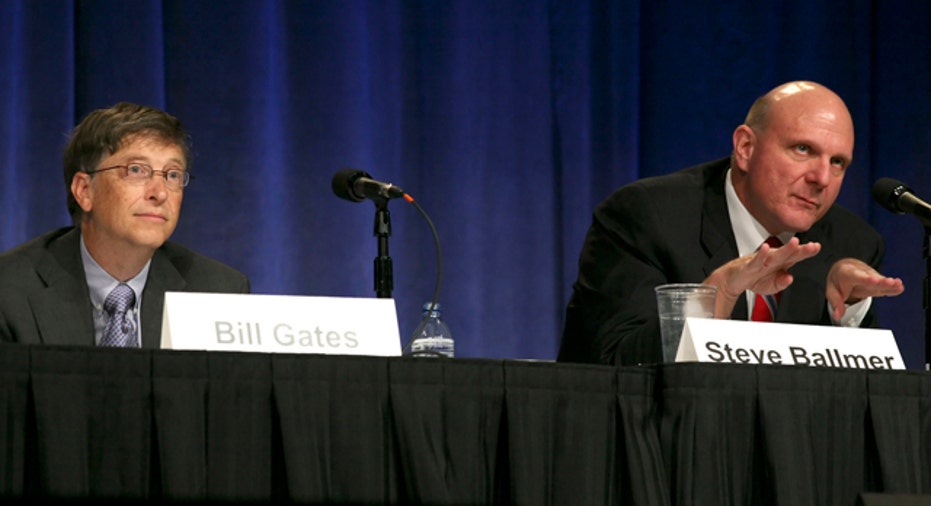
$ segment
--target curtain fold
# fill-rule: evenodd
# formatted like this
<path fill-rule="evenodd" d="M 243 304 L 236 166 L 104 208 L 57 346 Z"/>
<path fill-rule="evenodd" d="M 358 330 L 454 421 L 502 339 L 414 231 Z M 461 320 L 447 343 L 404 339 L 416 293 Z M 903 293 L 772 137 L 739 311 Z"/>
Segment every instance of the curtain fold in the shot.
<path fill-rule="evenodd" d="M 258 1 L 112 0 L 44 2 L 13 0 L 0 3 L 0 139 L 0 251 L 68 223 L 60 160 L 67 133 L 87 112 L 125 99 L 161 107 L 181 118 L 193 137 L 195 181 L 188 187 L 175 240 L 246 272 L 256 293 L 374 297 L 374 209 L 370 202 L 355 204 L 337 199 L 330 189 L 332 175 L 341 168 L 356 168 L 406 189 L 429 214 L 439 234 L 444 259 L 441 299 L 461 357 L 553 359 L 582 243 L 594 206 L 623 183 L 727 155 L 732 132 L 756 97 L 784 80 L 813 79 L 835 89 L 849 104 L 857 129 L 857 149 L 838 201 L 873 223 L 889 242 L 884 271 L 904 279 L 907 289 L 900 298 L 875 300 L 882 325 L 893 330 L 909 368 L 924 368 L 922 228 L 909 216 L 895 216 L 872 203 L 870 183 L 885 175 L 903 180 L 921 196 L 931 192 L 925 161 L 931 158 L 931 67 L 923 64 L 931 55 L 931 3 L 902 0 L 718 3 L 589 0 L 427 1 Z M 411 205 L 397 200 L 391 203 L 393 278 L 402 338 L 411 334 L 436 282 L 436 252 L 428 225 Z"/>
<path fill-rule="evenodd" d="M 56 498 L 143 498 L 148 496 L 151 456 L 151 371 L 149 354 L 142 350 L 128 350 L 122 354 L 111 354 L 102 349 L 52 348 L 32 354 L 30 383 L 35 412 L 36 462 L 39 487 L 44 495 Z"/>
<path fill-rule="evenodd" d="M 266 355 L 231 353 L 210 353 L 207 358 L 209 388 L 206 403 L 206 456 L 208 497 L 212 500 L 229 501 L 237 500 L 254 501 L 270 498 L 274 489 L 273 480 L 281 478 L 274 475 L 273 451 L 275 426 L 273 425 L 271 363 Z"/>
<path fill-rule="evenodd" d="M 793 376 L 791 368 L 760 368 L 758 373 L 761 425 L 766 438 L 767 461 L 772 474 L 774 498 L 780 503 L 803 505 L 836 504 L 852 504 L 862 491 L 868 466 L 864 428 L 867 418 L 867 398 L 861 394 L 866 390 L 866 377 L 849 370 L 831 369 L 818 369 L 804 382 Z"/>
<path fill-rule="evenodd" d="M 901 377 L 894 382 L 890 376 L 875 376 L 868 379 L 870 422 L 874 430 L 878 468 L 878 487 L 889 492 L 901 492 L 907 490 L 923 493 L 927 492 L 927 482 L 922 479 L 930 466 L 928 460 L 922 457 L 922 449 L 928 447 L 924 443 L 917 445 L 899 445 L 905 439 L 915 437 L 922 433 L 921 416 L 922 401 L 930 392 L 931 384 L 929 378 L 917 374 Z M 923 441 L 919 436 L 916 440 Z"/>
<path fill-rule="evenodd" d="M 498 439 L 503 427 L 504 369 L 500 363 L 463 360 L 450 361 L 414 358 L 389 363 L 391 410 L 398 453 L 399 478 L 404 488 L 399 495 L 401 503 L 422 504 L 494 504 L 500 500 L 498 459 L 502 442 Z"/>
<path fill-rule="evenodd" d="M 752 367 L 727 365 L 708 370 L 699 370 L 683 364 L 662 366 L 658 380 L 662 394 L 660 410 L 660 435 L 672 504 L 681 505 L 719 504 L 724 505 L 751 504 L 768 504 L 759 451 L 758 411 L 757 404 L 758 386 Z"/>
<path fill-rule="evenodd" d="M 659 411 L 655 396 L 656 374 L 654 370 L 639 368 L 620 368 L 617 373 L 617 394 L 619 410 L 618 419 L 618 496 L 620 504 L 645 504 L 663 506 L 672 504 L 670 498 L 657 426 Z"/>
<path fill-rule="evenodd" d="M 912 372 L 840 370 L 778 366 L 699 364 L 627 368 L 532 362 L 188 352 L 2 345 L 0 353 L 0 407 L 0 440 L 5 444 L 0 469 L 0 497 L 31 499 L 143 499 L 189 502 L 259 501 L 343 504 L 677 504 L 790 505 L 853 504 L 860 493 L 927 494 L 929 425 L 928 376 Z"/>
<path fill-rule="evenodd" d="M 175 351 L 167 354 L 156 354 L 152 359 L 152 402 L 155 407 L 154 420 L 156 475 L 160 479 L 153 491 L 154 496 L 171 500 L 190 501 L 208 499 L 207 446 L 207 401 L 209 380 L 208 355 L 201 352 Z"/>
<path fill-rule="evenodd" d="M 272 359 L 275 408 L 280 425 L 288 497 L 300 503 L 395 504 L 398 498 L 394 443 L 391 434 L 391 408 L 389 404 L 389 372 L 387 359 L 371 357 L 305 357 L 284 355 Z"/>
<path fill-rule="evenodd" d="M 569 365 L 556 367 L 552 364 L 507 362 L 504 371 L 505 403 L 507 414 L 508 455 L 511 490 L 510 501 L 514 504 L 614 504 L 617 500 L 617 439 L 616 432 L 617 402 L 614 370 L 604 367 Z"/>
<path fill-rule="evenodd" d="M 3 450 L 0 460 L 0 496 L 19 496 L 26 493 L 25 485 L 28 471 L 25 464 L 27 460 L 27 442 L 32 439 L 30 432 L 31 419 L 29 415 L 31 408 L 29 401 L 28 391 L 30 360 L 28 348 L 20 348 L 0 354 L 0 414 L 0 446 Z"/>

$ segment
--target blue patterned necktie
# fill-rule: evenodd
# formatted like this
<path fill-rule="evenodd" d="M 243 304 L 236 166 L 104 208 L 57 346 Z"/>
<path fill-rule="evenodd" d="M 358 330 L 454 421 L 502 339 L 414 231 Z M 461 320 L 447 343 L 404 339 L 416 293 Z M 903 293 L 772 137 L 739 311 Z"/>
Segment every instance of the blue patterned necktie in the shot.
<path fill-rule="evenodd" d="M 109 316 L 100 342 L 100 346 L 123 347 L 139 347 L 133 310 L 135 302 L 135 295 L 132 289 L 125 283 L 121 283 L 109 293 L 104 303 L 104 310 Z"/>

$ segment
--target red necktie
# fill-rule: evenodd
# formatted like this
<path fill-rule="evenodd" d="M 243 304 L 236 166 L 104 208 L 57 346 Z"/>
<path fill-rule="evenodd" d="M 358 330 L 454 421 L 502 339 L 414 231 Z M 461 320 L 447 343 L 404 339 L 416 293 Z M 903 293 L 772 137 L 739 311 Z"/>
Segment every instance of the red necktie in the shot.
<path fill-rule="evenodd" d="M 754 305 L 751 317 L 751 321 L 773 322 L 775 313 L 781 293 L 766 295 L 756 294 Z M 775 236 L 770 236 L 765 242 L 772 248 L 777 248 L 782 246 L 782 242 Z"/>

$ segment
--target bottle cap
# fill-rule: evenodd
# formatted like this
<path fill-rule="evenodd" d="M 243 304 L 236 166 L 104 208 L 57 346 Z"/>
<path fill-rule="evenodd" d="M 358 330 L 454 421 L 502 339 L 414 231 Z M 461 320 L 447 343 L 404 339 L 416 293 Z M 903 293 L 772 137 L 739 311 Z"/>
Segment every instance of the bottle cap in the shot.
<path fill-rule="evenodd" d="M 422 307 L 422 311 L 426 312 L 431 310 L 431 307 L 432 303 L 428 301 L 424 303 Z M 438 302 L 437 302 L 434 308 L 435 311 L 441 311 L 442 307 L 440 303 Z"/>

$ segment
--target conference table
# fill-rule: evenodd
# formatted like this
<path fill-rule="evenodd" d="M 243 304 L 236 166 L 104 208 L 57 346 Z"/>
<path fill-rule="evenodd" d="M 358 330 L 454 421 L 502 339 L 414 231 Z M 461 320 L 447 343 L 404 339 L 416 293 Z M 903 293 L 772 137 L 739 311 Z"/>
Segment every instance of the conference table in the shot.
<path fill-rule="evenodd" d="M 318 504 L 439 504 L 854 505 L 860 492 L 928 493 L 931 487 L 931 375 L 924 372 L 687 363 L 617 368 L 602 366 L 514 360 L 305 355 L 10 345 L 0 345 L 0 496 L 10 498 L 114 498 L 172 502 L 284 502 Z"/>

